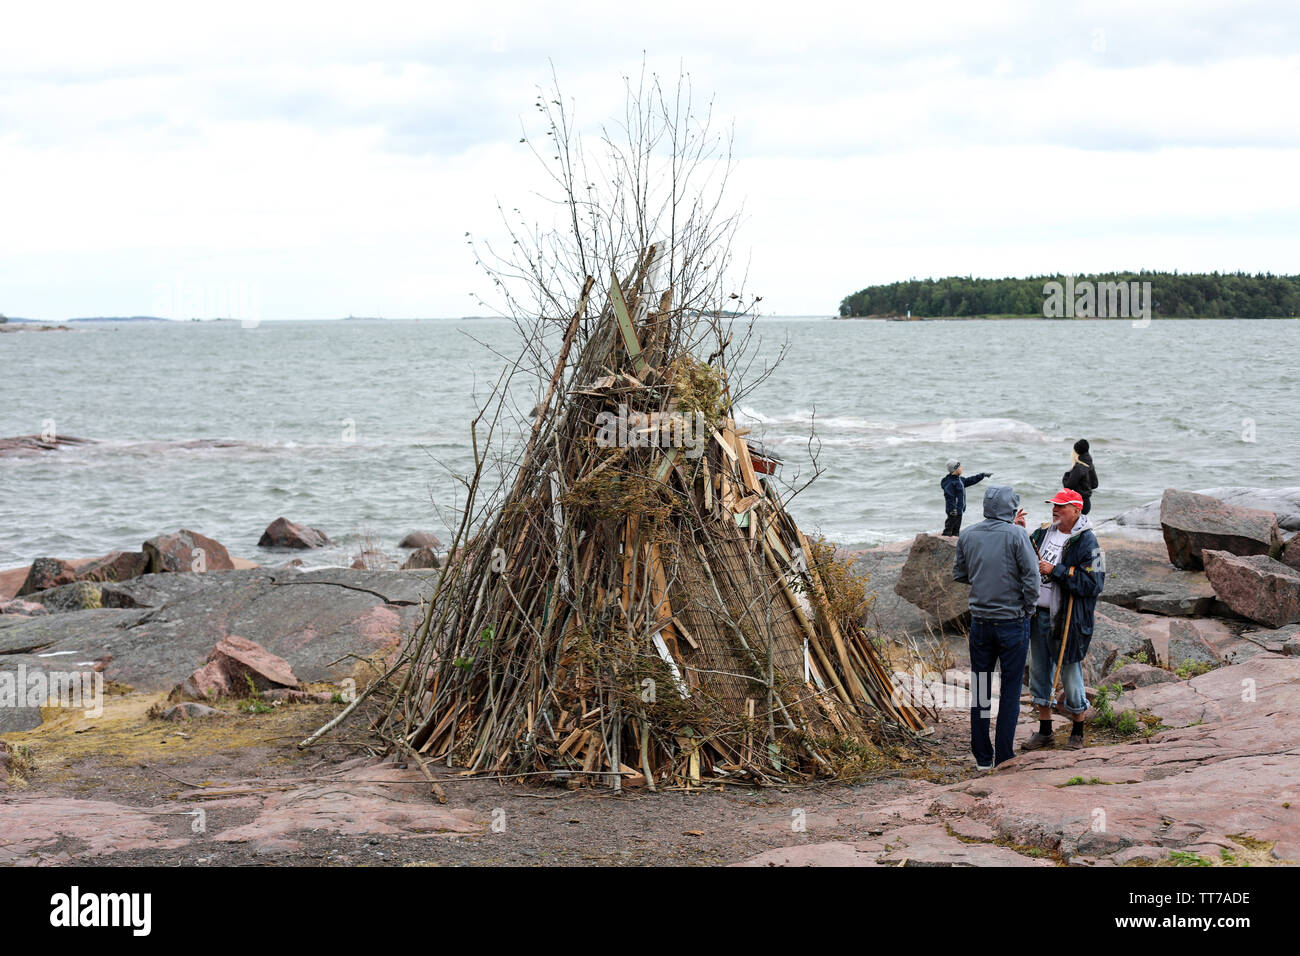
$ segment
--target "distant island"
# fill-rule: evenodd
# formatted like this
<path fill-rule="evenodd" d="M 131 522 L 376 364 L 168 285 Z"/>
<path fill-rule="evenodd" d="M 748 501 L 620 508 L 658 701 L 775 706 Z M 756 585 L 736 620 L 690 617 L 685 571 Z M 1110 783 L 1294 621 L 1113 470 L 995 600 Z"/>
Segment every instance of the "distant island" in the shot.
<path fill-rule="evenodd" d="M 148 316 L 110 317 L 103 316 L 99 317 L 82 317 L 69 319 L 68 322 L 94 322 L 113 323 L 136 322 L 168 322 L 173 320 L 164 318 Z"/>
<path fill-rule="evenodd" d="M 129 317 L 81 317 L 64 320 L 64 322 L 107 323 L 142 322 L 169 322 L 174 320 L 149 316 L 131 316 Z M 58 323 L 50 321 L 26 318 L 0 316 L 0 324 L 24 324 L 48 326 L 54 326 Z"/>
<path fill-rule="evenodd" d="M 842 299 L 839 309 L 840 318 L 915 316 L 970 319 L 975 317 L 1042 318 L 1048 297 L 1044 290 L 1045 284 L 1090 281 L 1094 283 L 1149 283 L 1154 318 L 1288 318 L 1300 315 L 1300 275 L 1285 275 L 1233 273 L 1189 273 L 1142 271 L 1086 274 L 1075 277 L 1060 275 L 993 279 L 962 277 L 900 281 L 886 285 L 869 286 Z"/>

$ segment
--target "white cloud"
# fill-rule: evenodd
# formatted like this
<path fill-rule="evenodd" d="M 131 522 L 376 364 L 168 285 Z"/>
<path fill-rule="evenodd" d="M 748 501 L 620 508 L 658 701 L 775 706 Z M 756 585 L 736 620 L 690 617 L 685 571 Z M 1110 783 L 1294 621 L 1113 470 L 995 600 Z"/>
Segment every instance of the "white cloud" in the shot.
<path fill-rule="evenodd" d="M 800 9 L 670 2 L 630 12 L 586 2 L 561 5 L 514 3 L 483 7 L 228 4 L 199 15 L 170 4 L 15 8 L 0 38 L 0 311 L 42 317 L 147 312 L 157 286 L 257 287 L 265 318 L 359 315 L 459 315 L 477 310 L 467 292 L 485 289 L 462 234 L 494 235 L 497 201 L 525 207 L 539 175 L 518 139 L 520 121 L 532 123 L 534 87 L 549 82 L 549 57 L 585 125 L 619 115 L 623 75 L 648 66 L 672 77 L 681 65 L 722 122 L 734 121 L 739 166 L 732 193 L 748 211 L 739 246 L 753 253 L 751 284 L 779 312 L 832 312 L 843 295 L 871 282 L 934 274 L 1006 274 L 1136 267 L 1294 271 L 1300 248 L 1292 170 L 1300 167 L 1300 128 L 1291 116 L 1300 88 L 1296 13 L 1286 4 L 1092 3 L 1048 18 L 1037 4 L 800 5 Z"/>

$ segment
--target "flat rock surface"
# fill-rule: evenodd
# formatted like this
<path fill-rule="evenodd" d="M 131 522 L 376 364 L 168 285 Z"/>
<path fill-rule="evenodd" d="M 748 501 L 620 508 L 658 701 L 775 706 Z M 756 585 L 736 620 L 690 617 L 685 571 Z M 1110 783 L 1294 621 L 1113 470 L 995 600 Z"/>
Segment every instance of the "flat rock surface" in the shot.
<path fill-rule="evenodd" d="M 78 611 L 32 617 L 0 615 L 0 674 L 9 674 L 17 683 L 17 676 L 52 671 L 82 671 L 104 667 L 106 650 L 129 627 L 142 619 L 144 612 L 111 609 Z M 0 733 L 29 729 L 42 723 L 39 708 L 20 707 L 0 707 Z"/>
<path fill-rule="evenodd" d="M 215 833 L 214 839 L 226 842 L 269 843 L 277 850 L 302 848 L 293 838 L 295 834 L 323 829 L 342 835 L 392 835 L 410 838 L 476 833 L 484 829 L 483 821 L 470 811 L 442 806 L 430 799 L 425 779 L 415 770 L 384 767 L 361 767 L 338 775 L 335 781 L 298 787 L 266 797 L 256 818 L 252 822 Z"/>
<path fill-rule="evenodd" d="M 1225 610 L 1217 605 L 1214 591 L 1203 572 L 1180 570 L 1171 566 L 1165 545 L 1154 542 L 1144 542 L 1114 537 L 1100 537 L 1099 541 L 1105 554 L 1106 580 L 1099 601 L 1139 611 L 1166 615 L 1203 616 Z"/>
<path fill-rule="evenodd" d="M 0 801 L 0 832 L 17 837 L 0 844 L 0 865 L 44 865 L 94 861 L 111 854 L 182 849 L 194 844 L 247 843 L 256 855 L 274 855 L 303 848 L 306 836 L 320 829 L 339 836 L 421 838 L 480 833 L 488 821 L 472 811 L 441 806 L 428 796 L 428 786 L 418 772 L 366 767 L 338 773 L 323 783 L 304 782 L 284 785 L 261 793 L 224 796 L 221 788 L 183 792 L 180 799 L 152 806 L 132 806 L 115 802 L 8 793 Z M 237 816 L 248 822 L 224 827 L 223 822 Z"/>
<path fill-rule="evenodd" d="M 965 749 L 969 721 L 960 698 L 941 705 L 934 735 L 897 770 L 858 783 L 792 787 L 631 791 L 576 790 L 460 777 L 455 770 L 433 765 L 449 802 L 435 802 L 426 779 L 413 764 L 353 758 L 364 719 L 306 752 L 294 744 L 343 708 L 339 703 L 287 702 L 263 714 L 240 709 L 220 718 L 174 722 L 146 718 L 163 694 L 111 695 L 99 720 L 64 713 L 33 732 L 9 736 L 10 746 L 30 745 L 37 769 L 26 786 L 0 786 L 0 863 L 34 866 L 94 862 L 118 865 L 570 864 L 968 866 L 1114 865 L 1168 861 L 1171 850 L 1195 851 L 1218 862 L 1220 851 L 1251 856 L 1254 864 L 1297 860 L 1298 791 L 1296 748 L 1300 660 L 1262 653 L 1257 659 L 1184 682 L 1141 689 L 1158 697 L 1120 699 L 1156 711 L 1171 727 L 1149 738 L 1115 744 L 1091 738 L 1088 749 L 1024 753 L 992 774 L 975 774 Z M 1037 723 L 1023 710 L 1016 738 L 1027 737 Z M 907 776 L 909 766 L 940 782 Z"/>
<path fill-rule="evenodd" d="M 0 438 L 0 457 L 22 457 L 39 454 L 43 452 L 54 451 L 67 446 L 76 446 L 93 443 L 93 439 L 88 439 L 59 435 L 55 436 L 31 435 Z"/>
<path fill-rule="evenodd" d="M 439 766 L 450 803 L 438 805 L 415 766 L 336 763 L 362 733 L 363 721 L 348 724 L 329 761 L 293 745 L 343 707 L 335 702 L 281 702 L 273 711 L 182 722 L 145 720 L 144 711 L 163 694 L 109 697 L 109 715 L 97 721 L 62 713 L 8 740 L 32 743 L 41 769 L 26 790 L 0 784 L 0 834 L 0 863 L 24 865 L 97 861 L 117 864 L 435 862 L 460 863 L 750 863 L 756 865 L 1108 865 L 1167 860 L 1171 850 L 1239 854 L 1256 839 L 1270 861 L 1300 861 L 1300 658 L 1278 653 L 1300 629 L 1266 630 L 1213 620 L 1160 617 L 1111 605 L 1102 609 L 1112 622 L 1153 641 L 1184 624 L 1209 646 L 1249 645 L 1255 656 L 1186 681 L 1154 684 L 1126 692 L 1114 706 L 1154 714 L 1168 727 L 1147 738 L 1115 744 L 1092 738 L 1084 751 L 1051 750 L 1019 755 L 994 773 L 972 775 L 964 694 L 935 685 L 939 719 L 933 741 L 908 764 L 946 783 L 891 775 L 857 784 L 782 789 L 612 794 L 466 780 Z M 141 604 L 7 621 L 0 617 L 0 667 L 102 667 L 106 678 L 163 691 L 202 663 L 219 637 L 233 632 L 257 641 L 290 662 L 300 678 L 315 661 L 326 679 L 344 676 L 323 666 L 335 657 L 391 639 L 375 623 L 412 626 L 430 584 L 411 572 L 255 570 L 191 575 L 153 575 L 115 585 Z M 877 550 L 876 566 L 902 568 L 900 551 Z M 1016 741 L 1024 741 L 1036 724 L 1023 707 Z M 114 726 L 113 706 L 135 709 Z M 195 809 L 204 811 L 205 831 L 197 833 Z"/>
<path fill-rule="evenodd" d="M 1115 708 L 1136 707 L 1158 715 L 1171 728 L 1131 743 L 1021 754 L 992 773 L 874 806 L 853 803 L 825 823 L 826 830 L 867 828 L 871 841 L 824 841 L 765 853 L 746 861 L 752 865 L 1025 865 L 1037 862 L 1112 865 L 1137 858 L 1166 859 L 1171 850 L 1241 854 L 1256 840 L 1272 844 L 1272 861 L 1300 862 L 1300 660 L 1264 654 L 1246 663 L 1225 667 L 1189 681 L 1157 684 L 1123 694 Z M 1023 721 L 1018 736 L 1030 730 Z"/>
<path fill-rule="evenodd" d="M 177 806 L 126 807 L 107 801 L 65 798 L 37 799 L 7 795 L 0 803 L 0 831 L 8 837 L 0 847 L 0 866 L 27 865 L 70 862 L 71 854 L 56 850 L 70 843 L 76 846 L 78 858 L 92 861 L 107 854 L 135 850 L 176 848 L 186 844 L 186 839 L 169 837 L 168 818 L 183 813 Z"/>
<path fill-rule="evenodd" d="M 0 616 L 0 667 L 11 668 L 19 663 L 83 667 L 111 656 L 103 670 L 104 677 L 142 690 L 168 690 L 203 664 L 212 648 L 229 634 L 248 638 L 288 661 L 299 678 L 306 681 L 336 679 L 347 672 L 348 666 L 330 668 L 330 663 L 349 654 L 368 655 L 404 637 L 418 624 L 420 599 L 429 594 L 429 582 L 412 573 L 326 569 L 308 572 L 255 569 L 199 574 L 159 574 L 101 587 L 101 598 L 109 607 L 29 618 Z"/>

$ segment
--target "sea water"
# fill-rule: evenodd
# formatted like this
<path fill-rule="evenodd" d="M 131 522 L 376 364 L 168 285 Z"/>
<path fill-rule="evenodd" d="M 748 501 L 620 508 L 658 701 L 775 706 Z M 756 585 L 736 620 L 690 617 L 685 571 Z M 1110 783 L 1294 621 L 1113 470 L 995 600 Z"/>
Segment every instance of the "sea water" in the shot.
<path fill-rule="evenodd" d="M 520 344 L 511 322 L 467 320 L 216 323 L 132 323 L 0 336 L 0 436 L 53 432 L 96 440 L 93 444 L 0 459 L 0 568 L 24 564 L 37 556 L 81 557 L 137 547 L 146 537 L 184 527 L 216 538 L 238 556 L 268 560 L 255 544 L 266 525 L 280 515 L 325 531 L 339 546 L 303 556 L 311 563 L 346 563 L 364 540 L 392 553 L 404 532 L 422 527 L 449 541 L 472 462 L 469 423 Z M 762 318 L 748 367 L 732 358 L 739 423 L 785 460 L 779 478 L 800 526 L 853 549 L 942 527 L 944 462 L 957 457 L 968 475 L 991 470 L 994 478 L 968 489 L 967 525 L 980 520 L 983 487 L 1009 482 L 1021 493 L 1033 521 L 1045 519 L 1077 438 L 1089 439 L 1100 479 L 1092 510 L 1098 520 L 1158 499 L 1164 488 L 1296 488 L 1300 466 L 1300 320 L 1157 320 L 1142 328 L 1128 321 L 1040 320 L 892 322 Z M 534 390 L 519 388 L 509 438 L 526 422 Z"/>

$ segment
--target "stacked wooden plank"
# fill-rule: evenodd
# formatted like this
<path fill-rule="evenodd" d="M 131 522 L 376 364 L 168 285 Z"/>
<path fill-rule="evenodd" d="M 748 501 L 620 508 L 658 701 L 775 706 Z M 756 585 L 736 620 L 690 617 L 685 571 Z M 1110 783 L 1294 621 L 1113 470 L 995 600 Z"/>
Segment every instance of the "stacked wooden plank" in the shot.
<path fill-rule="evenodd" d="M 593 311 L 590 277 L 565 330 L 545 396 L 498 506 L 478 529 L 462 528 L 423 623 L 406 650 L 381 729 L 399 747 L 478 773 L 522 774 L 607 784 L 690 785 L 706 780 L 784 779 L 838 773 L 837 754 L 922 728 L 912 708 L 891 698 L 891 683 L 859 623 L 835 615 L 808 541 L 785 510 L 773 479 L 759 475 L 732 413 L 724 341 L 707 363 L 689 351 L 707 317 L 672 308 L 672 293 L 648 287 L 651 246 L 622 281 L 614 274 L 599 311 Z"/>

